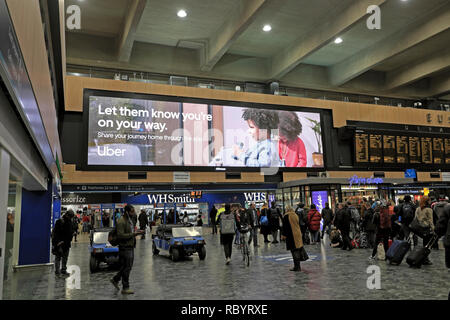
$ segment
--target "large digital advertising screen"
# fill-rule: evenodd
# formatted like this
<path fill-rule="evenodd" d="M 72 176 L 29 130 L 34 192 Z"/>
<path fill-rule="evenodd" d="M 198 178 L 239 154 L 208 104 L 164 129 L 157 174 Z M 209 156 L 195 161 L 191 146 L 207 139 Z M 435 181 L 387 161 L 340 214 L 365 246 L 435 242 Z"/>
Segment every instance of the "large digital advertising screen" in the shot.
<path fill-rule="evenodd" d="M 264 105 L 265 109 L 258 105 L 254 107 L 245 107 L 171 101 L 88 95 L 88 144 L 87 166 L 129 166 L 158 167 L 171 166 L 206 167 L 239 167 L 320 168 L 324 167 L 321 127 L 321 116 L 319 112 L 305 112 L 271 109 Z"/>

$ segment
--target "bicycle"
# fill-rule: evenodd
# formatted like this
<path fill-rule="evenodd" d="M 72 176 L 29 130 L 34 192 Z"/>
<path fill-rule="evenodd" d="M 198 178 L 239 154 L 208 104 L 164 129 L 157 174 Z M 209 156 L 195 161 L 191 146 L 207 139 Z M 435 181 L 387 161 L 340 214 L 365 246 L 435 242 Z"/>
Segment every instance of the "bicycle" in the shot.
<path fill-rule="evenodd" d="M 243 256 L 243 260 L 245 265 L 248 267 L 250 264 L 250 252 L 248 244 L 248 235 L 250 232 L 249 228 L 247 226 L 246 228 L 242 228 L 240 231 L 240 249 Z"/>

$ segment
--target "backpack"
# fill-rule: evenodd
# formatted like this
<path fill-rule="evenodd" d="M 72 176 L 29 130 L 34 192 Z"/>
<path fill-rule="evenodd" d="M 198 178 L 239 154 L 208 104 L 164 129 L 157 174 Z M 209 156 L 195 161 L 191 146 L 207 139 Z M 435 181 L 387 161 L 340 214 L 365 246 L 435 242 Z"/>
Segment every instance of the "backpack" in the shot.
<path fill-rule="evenodd" d="M 222 214 L 220 222 L 220 230 L 221 234 L 234 234 L 236 229 L 236 226 L 234 214 L 230 213 L 231 214 Z"/>
<path fill-rule="evenodd" d="M 268 226 L 269 222 L 267 216 L 261 216 L 260 223 L 262 226 Z"/>
<path fill-rule="evenodd" d="M 359 248 L 366 249 L 370 247 L 369 245 L 368 236 L 366 232 L 361 232 L 359 236 Z"/>
<path fill-rule="evenodd" d="M 278 221 L 279 216 L 278 214 L 278 210 L 275 208 L 270 208 L 270 220 L 275 222 Z"/>
<path fill-rule="evenodd" d="M 408 202 L 406 202 L 402 207 L 402 215 L 401 222 L 407 225 L 408 225 L 411 223 L 415 216 L 415 211 L 412 204 Z"/>
<path fill-rule="evenodd" d="M 360 220 L 360 215 L 357 209 L 353 207 L 350 208 L 351 213 L 351 217 L 353 221 L 358 223 Z"/>
<path fill-rule="evenodd" d="M 380 210 L 379 217 L 380 215 L 380 228 L 383 229 L 390 229 L 391 227 L 391 219 L 389 213 L 389 209 L 386 207 L 381 207 Z"/>
<path fill-rule="evenodd" d="M 110 231 L 108 235 L 108 242 L 113 246 L 117 246 L 119 245 L 119 241 L 117 235 L 117 223 L 113 230 Z"/>

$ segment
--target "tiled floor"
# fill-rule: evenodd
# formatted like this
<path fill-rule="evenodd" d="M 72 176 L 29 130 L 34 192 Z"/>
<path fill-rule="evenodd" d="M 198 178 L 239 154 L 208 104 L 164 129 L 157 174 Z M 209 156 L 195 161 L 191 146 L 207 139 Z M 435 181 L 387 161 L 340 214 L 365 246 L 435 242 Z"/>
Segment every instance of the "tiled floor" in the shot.
<path fill-rule="evenodd" d="M 260 247 L 253 251 L 252 265 L 248 268 L 243 265 L 239 251 L 234 246 L 232 262 L 229 266 L 225 265 L 223 250 L 219 243 L 219 237 L 210 234 L 210 229 L 205 228 L 205 238 L 207 242 L 207 258 L 201 262 L 196 255 L 176 263 L 164 255 L 153 256 L 151 250 L 151 237 L 139 241 L 135 253 L 134 265 L 130 278 L 131 287 L 136 292 L 132 296 L 122 296 L 108 281 L 115 274 L 115 270 L 104 270 L 93 274 L 89 273 L 89 261 L 88 244 L 82 237 L 71 249 L 68 265 L 78 265 L 81 272 L 80 289 L 69 289 L 66 285 L 66 279 L 55 278 L 52 268 L 39 270 L 15 272 L 5 283 L 3 299 L 54 299 L 58 300 L 87 299 L 185 299 L 193 300 L 226 299 L 359 299 L 448 299 L 450 287 L 450 273 L 444 264 L 444 250 L 433 251 L 430 256 L 434 264 L 417 269 L 412 269 L 404 262 L 399 266 L 392 266 L 383 261 L 371 263 L 367 260 L 371 252 L 367 249 L 356 249 L 349 252 L 331 248 L 326 241 L 321 245 L 311 245 L 305 246 L 312 260 L 302 263 L 302 273 L 289 272 L 292 265 L 289 252 L 285 250 L 285 243 L 265 244 L 259 239 Z M 366 269 L 372 264 L 379 265 L 381 274 L 381 289 L 367 289 L 367 281 L 370 275 Z"/>

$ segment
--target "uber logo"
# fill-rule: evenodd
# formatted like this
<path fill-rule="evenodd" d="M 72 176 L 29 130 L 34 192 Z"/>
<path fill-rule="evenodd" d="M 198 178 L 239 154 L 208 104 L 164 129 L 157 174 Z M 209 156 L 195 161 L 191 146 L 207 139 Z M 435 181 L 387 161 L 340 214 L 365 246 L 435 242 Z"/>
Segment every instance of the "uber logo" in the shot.
<path fill-rule="evenodd" d="M 67 267 L 67 271 L 70 275 L 71 276 L 66 279 L 66 288 L 69 289 L 81 289 L 81 281 L 80 276 L 81 272 L 80 271 L 80 267 L 76 265 L 71 265 Z"/>
<path fill-rule="evenodd" d="M 366 273 L 371 274 L 368 278 L 366 284 L 368 289 L 381 289 L 381 271 L 379 266 L 375 265 L 371 265 L 367 268 Z"/>

